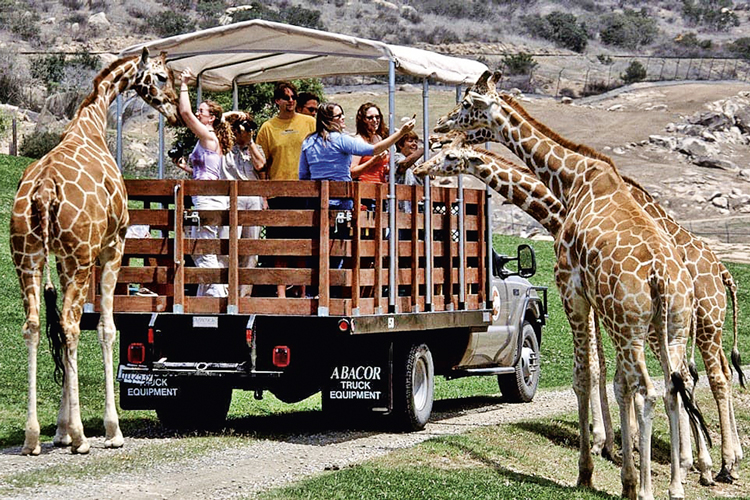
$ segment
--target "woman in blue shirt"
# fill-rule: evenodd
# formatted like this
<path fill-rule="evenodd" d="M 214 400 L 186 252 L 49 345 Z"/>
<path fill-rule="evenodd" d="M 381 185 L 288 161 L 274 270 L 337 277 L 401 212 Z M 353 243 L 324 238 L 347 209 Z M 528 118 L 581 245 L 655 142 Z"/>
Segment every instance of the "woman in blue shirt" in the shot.
<path fill-rule="evenodd" d="M 377 155 L 383 153 L 401 137 L 411 131 L 415 125 L 415 120 L 411 119 L 393 134 L 375 144 L 369 144 L 362 140 L 345 134 L 344 112 L 338 104 L 331 102 L 319 105 L 316 120 L 316 131 L 305 139 L 302 146 L 299 168 L 299 180 L 319 180 L 352 181 L 351 163 L 353 155 L 362 156 Z"/>

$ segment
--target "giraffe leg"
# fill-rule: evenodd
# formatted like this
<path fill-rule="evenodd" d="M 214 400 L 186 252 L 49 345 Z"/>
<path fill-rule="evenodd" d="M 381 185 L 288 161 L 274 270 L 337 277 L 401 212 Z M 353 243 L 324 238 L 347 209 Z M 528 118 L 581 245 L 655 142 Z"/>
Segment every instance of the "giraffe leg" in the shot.
<path fill-rule="evenodd" d="M 623 373 L 619 355 L 613 383 L 616 397 L 618 401 L 620 414 L 621 424 L 622 465 L 621 469 L 622 497 L 632 500 L 636 499 L 637 484 L 638 484 L 633 452 L 633 433 L 634 429 L 630 417 L 631 409 L 633 406 L 633 392 L 628 386 Z"/>
<path fill-rule="evenodd" d="M 69 389 L 67 375 L 62 384 L 60 405 L 58 413 L 56 433 L 53 439 L 53 444 L 58 447 L 66 447 L 71 445 L 72 439 L 70 436 L 68 429 L 70 418 Z"/>
<path fill-rule="evenodd" d="M 62 315 L 63 330 L 66 338 L 66 344 L 64 352 L 64 359 L 66 375 L 67 401 L 67 406 L 69 410 L 68 432 L 71 439 L 71 449 L 73 453 L 84 454 L 89 453 L 90 445 L 85 435 L 80 412 L 78 368 L 77 359 L 78 344 L 80 339 L 80 321 L 83 303 L 87 294 L 90 275 L 92 270 L 91 266 L 82 266 L 79 260 L 69 259 L 69 261 L 59 266 L 62 284 L 65 291 L 64 296 Z M 68 272 L 73 275 L 68 277 Z"/>
<path fill-rule="evenodd" d="M 590 361 L 591 386 L 590 395 L 590 404 L 592 420 L 592 439 L 591 450 L 593 454 L 601 455 L 605 444 L 606 438 L 600 388 L 601 384 L 600 361 L 597 344 L 600 343 L 600 338 L 596 333 L 596 326 L 594 322 L 592 309 L 589 320 L 589 340 L 591 344 L 589 347 Z M 604 382 L 606 388 L 606 379 Z"/>
<path fill-rule="evenodd" d="M 23 326 L 23 335 L 28 353 L 28 401 L 27 418 L 25 428 L 25 440 L 21 451 L 22 455 L 39 455 L 41 451 L 40 438 L 40 428 L 37 413 L 37 357 L 40 338 L 39 307 L 40 280 L 41 272 L 31 274 L 19 272 L 19 278 L 24 295 L 24 305 L 26 313 L 26 320 Z"/>
<path fill-rule="evenodd" d="M 709 383 L 718 411 L 721 435 L 721 442 L 722 464 L 720 472 L 716 476 L 717 482 L 732 483 L 735 478 L 732 474 L 737 472 L 738 459 L 737 454 L 737 448 L 739 441 L 733 414 L 731 385 L 725 375 L 723 365 L 729 366 L 722 349 L 713 343 L 705 345 L 699 339 L 699 347 L 703 357 Z M 704 484 L 702 476 L 700 484 Z M 719 337 L 720 342 L 720 329 Z"/>
<path fill-rule="evenodd" d="M 98 336 L 102 351 L 105 375 L 105 407 L 104 416 L 105 438 L 105 448 L 119 448 L 123 446 L 124 440 L 119 424 L 114 395 L 113 356 L 113 345 L 117 334 L 113 316 L 113 305 L 114 293 L 122 255 L 123 241 L 118 241 L 116 245 L 101 252 L 99 257 L 102 264 L 102 269 L 100 282 L 101 298 L 101 308 L 100 321 L 97 328 Z"/>

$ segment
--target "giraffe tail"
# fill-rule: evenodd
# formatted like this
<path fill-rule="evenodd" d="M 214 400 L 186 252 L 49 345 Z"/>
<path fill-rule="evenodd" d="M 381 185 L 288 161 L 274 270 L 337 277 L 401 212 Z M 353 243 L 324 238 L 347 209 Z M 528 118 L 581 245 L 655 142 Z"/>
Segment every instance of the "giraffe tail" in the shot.
<path fill-rule="evenodd" d="M 695 297 L 694 302 L 691 321 L 691 352 L 688 364 L 688 369 L 694 385 L 695 386 L 699 379 L 699 372 L 698 372 L 695 360 L 696 341 L 697 333 L 697 299 Z"/>
<path fill-rule="evenodd" d="M 63 351 L 66 341 L 60 318 L 61 314 L 57 302 L 57 292 L 51 277 L 51 267 L 49 247 L 49 237 L 50 215 L 51 209 L 57 205 L 57 197 L 55 184 L 52 179 L 45 177 L 37 185 L 32 198 L 34 202 L 36 211 L 40 221 L 42 245 L 44 250 L 46 273 L 46 279 L 44 289 L 44 297 L 46 317 L 46 333 L 55 365 L 54 374 L 54 379 L 58 384 L 63 384 L 65 380 L 65 374 L 63 358 Z"/>
<path fill-rule="evenodd" d="M 652 276 L 652 284 L 661 300 L 656 301 L 661 317 L 661 332 L 659 333 L 660 355 L 666 357 L 666 362 L 664 366 L 668 368 L 672 394 L 679 394 L 692 425 L 701 430 L 709 447 L 712 447 L 712 441 L 704 418 L 694 399 L 693 391 L 688 391 L 682 372 L 673 368 L 670 359 L 668 345 L 668 333 L 670 297 L 667 291 L 669 282 L 666 263 L 656 260 L 659 264 Z M 695 334 L 696 329 L 695 320 L 695 303 L 693 302 L 691 322 L 691 335 Z"/>
<path fill-rule="evenodd" d="M 729 291 L 729 295 L 732 303 L 733 325 L 733 342 L 731 354 L 731 362 L 738 374 L 740 385 L 746 389 L 745 376 L 741 368 L 742 360 L 738 348 L 738 313 L 737 290 L 737 285 L 728 269 L 721 263 L 721 268 L 722 280 L 725 286 Z"/>

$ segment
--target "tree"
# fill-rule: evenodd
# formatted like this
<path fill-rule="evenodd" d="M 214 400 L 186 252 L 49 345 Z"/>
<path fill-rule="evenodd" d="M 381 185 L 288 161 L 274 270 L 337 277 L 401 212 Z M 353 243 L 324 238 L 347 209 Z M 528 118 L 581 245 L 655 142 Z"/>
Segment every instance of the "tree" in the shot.
<path fill-rule="evenodd" d="M 631 9 L 625 9 L 623 13 L 614 13 L 606 15 L 602 18 L 602 28 L 599 34 L 600 40 L 606 45 L 613 45 L 629 49 L 635 49 L 653 42 L 659 31 L 656 20 L 650 17 L 644 8 L 639 11 L 635 11 Z"/>

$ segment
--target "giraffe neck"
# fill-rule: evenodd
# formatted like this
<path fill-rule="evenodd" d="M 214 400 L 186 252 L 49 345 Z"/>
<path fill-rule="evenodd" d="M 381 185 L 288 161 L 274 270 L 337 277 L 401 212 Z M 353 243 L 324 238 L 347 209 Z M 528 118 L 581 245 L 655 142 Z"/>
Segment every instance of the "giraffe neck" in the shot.
<path fill-rule="evenodd" d="M 129 59 L 116 61 L 98 74 L 94 82 L 94 89 L 80 105 L 75 115 L 64 131 L 63 137 L 74 132 L 90 138 L 97 137 L 102 138 L 106 129 L 107 113 L 110 105 L 118 95 L 131 87 L 138 70 L 138 58 Z"/>
<path fill-rule="evenodd" d="M 493 112 L 495 127 L 502 143 L 510 149 L 551 189 L 553 194 L 567 207 L 576 202 L 575 198 L 583 185 L 590 186 L 597 184 L 596 191 L 601 195 L 603 190 L 616 190 L 621 182 L 617 173 L 613 166 L 605 161 L 587 156 L 565 146 L 546 134 L 547 130 L 541 130 L 507 101 L 512 98 L 497 97 L 494 101 L 496 105 Z"/>
<path fill-rule="evenodd" d="M 534 176 L 532 172 L 503 158 L 486 151 L 474 149 L 484 163 L 474 163 L 469 166 L 468 172 L 480 179 L 501 195 L 520 208 L 540 223 L 555 238 L 560 230 L 565 217 L 565 210 L 562 204 L 542 182 Z"/>

